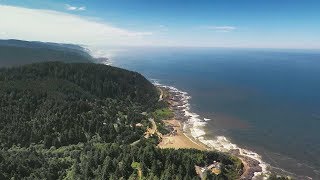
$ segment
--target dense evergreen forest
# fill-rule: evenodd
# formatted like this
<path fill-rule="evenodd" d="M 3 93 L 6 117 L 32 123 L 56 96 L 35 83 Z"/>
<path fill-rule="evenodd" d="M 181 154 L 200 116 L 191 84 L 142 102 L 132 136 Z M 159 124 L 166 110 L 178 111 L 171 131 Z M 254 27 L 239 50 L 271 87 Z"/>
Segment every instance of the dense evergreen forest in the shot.
<path fill-rule="evenodd" d="M 241 173 L 242 165 L 238 159 L 218 152 L 209 152 L 187 149 L 178 150 L 157 148 L 158 137 L 144 138 L 144 133 L 150 124 L 148 118 L 154 118 L 161 128 L 161 121 L 156 114 L 157 110 L 166 107 L 165 102 L 158 102 L 159 92 L 148 80 L 138 73 L 110 66 L 88 63 L 75 63 L 47 62 L 8 68 L 0 68 L 0 179 L 154 179 L 198 179 L 194 165 L 205 166 L 215 160 L 219 161 L 223 164 L 222 173 L 217 176 L 210 174 L 207 178 L 214 179 L 237 179 Z"/>
<path fill-rule="evenodd" d="M 0 40 L 0 67 L 4 67 L 20 65 L 33 63 L 40 62 L 59 61 L 68 62 L 77 62 L 88 63 L 94 61 L 92 57 L 81 47 L 76 45 L 66 44 L 49 43 L 39 42 L 33 42 L 17 40 Z"/>

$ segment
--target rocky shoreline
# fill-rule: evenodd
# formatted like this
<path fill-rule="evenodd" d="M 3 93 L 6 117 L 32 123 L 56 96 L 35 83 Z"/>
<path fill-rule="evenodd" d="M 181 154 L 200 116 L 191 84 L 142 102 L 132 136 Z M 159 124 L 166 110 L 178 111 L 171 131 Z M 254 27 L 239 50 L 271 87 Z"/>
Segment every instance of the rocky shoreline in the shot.
<path fill-rule="evenodd" d="M 189 96 L 188 98 L 187 93 L 179 91 L 175 88 L 174 87 L 159 85 L 158 83 L 157 87 L 161 89 L 165 94 L 166 92 L 166 97 L 163 99 L 169 103 L 170 110 L 171 109 L 174 111 L 175 119 L 179 121 L 183 124 L 188 122 L 190 116 L 186 116 L 185 110 L 187 101 L 188 103 Z M 242 162 L 244 166 L 242 176 L 241 174 L 241 179 L 247 180 L 251 179 L 255 176 L 255 172 L 256 173 L 262 172 L 262 168 L 259 161 L 250 157 L 241 154 L 239 149 L 232 149 L 230 150 L 223 153 L 225 153 L 238 157 Z M 189 137 L 198 143 L 202 144 L 207 147 L 207 150 L 213 150 L 213 148 L 206 145 L 202 143 L 198 140 L 196 138 L 190 137 Z"/>

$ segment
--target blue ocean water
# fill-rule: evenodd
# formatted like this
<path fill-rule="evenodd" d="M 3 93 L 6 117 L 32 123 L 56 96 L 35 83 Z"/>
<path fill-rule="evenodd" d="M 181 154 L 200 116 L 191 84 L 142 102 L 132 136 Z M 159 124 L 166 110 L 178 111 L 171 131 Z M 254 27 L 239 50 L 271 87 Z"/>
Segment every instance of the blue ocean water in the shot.
<path fill-rule="evenodd" d="M 316 179 L 320 179 L 320 52 L 308 50 L 287 50 L 253 49 L 173 48 L 127 48 L 118 52 L 112 59 L 114 65 L 139 72 L 151 79 L 157 79 L 163 84 L 174 86 L 187 92 L 192 96 L 191 103 L 192 110 L 204 117 L 211 118 L 206 127 L 208 138 L 220 135 L 230 138 L 232 142 L 240 146 L 254 151 L 260 154 L 265 162 L 269 163 L 273 167 L 272 171 L 287 174 L 298 177 L 307 176 Z"/>

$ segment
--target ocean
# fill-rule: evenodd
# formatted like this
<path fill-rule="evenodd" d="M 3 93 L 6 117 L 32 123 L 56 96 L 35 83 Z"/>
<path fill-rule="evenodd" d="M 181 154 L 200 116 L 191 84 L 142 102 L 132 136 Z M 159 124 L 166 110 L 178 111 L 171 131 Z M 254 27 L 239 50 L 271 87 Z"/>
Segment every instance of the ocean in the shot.
<path fill-rule="evenodd" d="M 112 65 L 139 72 L 151 80 L 166 85 L 171 86 L 188 93 L 189 98 L 188 102 L 190 107 L 188 111 L 194 119 L 185 128 L 189 128 L 190 134 L 207 144 L 218 149 L 228 148 L 234 146 L 244 149 L 261 159 L 262 165 L 266 165 L 268 170 L 284 175 L 289 175 L 301 179 L 313 178 L 320 179 L 320 51 L 310 50 L 243 49 L 220 48 L 124 48 L 115 50 L 111 59 Z"/>

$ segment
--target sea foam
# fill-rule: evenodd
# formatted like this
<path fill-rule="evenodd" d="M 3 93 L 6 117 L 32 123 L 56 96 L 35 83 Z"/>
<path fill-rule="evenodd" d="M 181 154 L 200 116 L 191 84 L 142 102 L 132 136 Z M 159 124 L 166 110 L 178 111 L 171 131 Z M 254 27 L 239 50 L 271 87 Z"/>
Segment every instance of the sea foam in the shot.
<path fill-rule="evenodd" d="M 188 93 L 180 90 L 172 86 L 168 86 L 161 84 L 158 80 L 152 79 L 151 80 L 155 86 L 161 87 L 166 89 L 180 99 L 181 104 L 177 107 L 182 109 L 181 110 L 188 121 L 183 122 L 183 129 L 185 132 L 189 132 L 194 140 L 199 141 L 204 144 L 210 149 L 214 149 L 223 152 L 229 152 L 233 150 L 238 150 L 240 155 L 251 158 L 258 161 L 259 165 L 262 169 L 262 172 L 255 172 L 253 179 L 255 179 L 261 175 L 266 175 L 264 178 L 270 173 L 268 169 L 269 164 L 265 163 L 260 155 L 253 151 L 247 149 L 241 148 L 237 145 L 231 142 L 227 137 L 223 136 L 217 136 L 210 139 L 204 136 L 206 135 L 205 128 L 207 121 L 209 121 L 212 119 L 206 118 L 201 119 L 199 115 L 191 111 L 191 107 L 189 101 L 191 97 Z"/>

